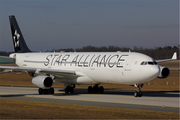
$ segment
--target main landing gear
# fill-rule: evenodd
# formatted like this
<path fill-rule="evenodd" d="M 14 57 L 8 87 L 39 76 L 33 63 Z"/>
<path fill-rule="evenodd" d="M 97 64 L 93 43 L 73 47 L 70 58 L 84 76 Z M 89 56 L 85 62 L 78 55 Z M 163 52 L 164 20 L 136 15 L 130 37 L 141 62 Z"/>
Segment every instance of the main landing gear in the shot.
<path fill-rule="evenodd" d="M 38 92 L 40 95 L 43 94 L 54 94 L 54 88 L 52 87 L 49 89 L 45 89 L 39 88 Z"/>
<path fill-rule="evenodd" d="M 67 85 L 64 90 L 66 94 L 71 93 L 71 94 L 75 92 L 74 91 L 75 85 Z"/>
<path fill-rule="evenodd" d="M 88 92 L 91 93 L 103 93 L 104 91 L 104 87 L 102 86 L 99 87 L 99 84 L 95 84 L 97 85 L 92 86 L 94 87 L 90 86 L 88 88 Z M 75 92 L 74 91 L 75 85 L 66 85 L 65 83 L 65 89 L 64 90 L 66 94 L 70 94 L 69 93 L 71 94 Z"/>
<path fill-rule="evenodd" d="M 134 96 L 137 97 L 142 97 L 142 94 L 141 89 L 143 86 L 143 84 L 135 84 L 134 87 L 138 89 L 134 92 Z"/>
<path fill-rule="evenodd" d="M 99 93 L 97 92 L 102 93 L 104 92 L 104 87 L 102 86 L 98 87 L 100 86 L 97 84 L 93 86 L 94 87 L 90 86 L 88 88 L 88 92 L 91 93 Z"/>

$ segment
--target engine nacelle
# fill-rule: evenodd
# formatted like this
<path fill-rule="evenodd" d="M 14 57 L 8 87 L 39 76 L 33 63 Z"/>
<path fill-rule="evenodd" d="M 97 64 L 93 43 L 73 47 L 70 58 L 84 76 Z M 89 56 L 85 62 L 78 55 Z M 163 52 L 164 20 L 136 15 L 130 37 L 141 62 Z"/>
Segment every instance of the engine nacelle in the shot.
<path fill-rule="evenodd" d="M 51 77 L 47 76 L 43 75 L 45 76 L 38 76 L 33 78 L 32 81 L 33 84 L 41 88 L 46 89 L 50 88 L 53 84 L 53 79 Z"/>
<path fill-rule="evenodd" d="M 159 78 L 165 78 L 169 76 L 170 72 L 170 71 L 167 67 L 159 66 L 160 68 L 160 73 L 158 77 Z"/>

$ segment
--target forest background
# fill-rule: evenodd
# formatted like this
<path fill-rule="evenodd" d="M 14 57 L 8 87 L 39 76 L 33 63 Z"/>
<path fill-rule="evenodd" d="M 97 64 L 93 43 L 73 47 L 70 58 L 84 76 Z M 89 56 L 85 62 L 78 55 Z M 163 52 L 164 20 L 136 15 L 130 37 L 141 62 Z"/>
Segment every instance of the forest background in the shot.
<path fill-rule="evenodd" d="M 58 49 L 48 50 L 44 52 L 118 52 L 116 51 L 123 52 L 137 52 L 145 54 L 152 57 L 153 59 L 158 60 L 163 59 L 167 59 L 171 58 L 174 52 L 178 52 L 177 53 L 178 60 L 180 58 L 179 53 L 180 49 L 180 45 L 176 46 L 168 46 L 162 47 L 146 48 L 134 46 L 133 48 L 123 47 L 111 46 L 107 46 L 97 47 L 89 45 L 90 46 L 86 46 L 81 48 L 72 48 L 62 49 Z M 14 52 L 12 52 L 0 51 L 0 56 L 7 56 L 12 53 Z"/>

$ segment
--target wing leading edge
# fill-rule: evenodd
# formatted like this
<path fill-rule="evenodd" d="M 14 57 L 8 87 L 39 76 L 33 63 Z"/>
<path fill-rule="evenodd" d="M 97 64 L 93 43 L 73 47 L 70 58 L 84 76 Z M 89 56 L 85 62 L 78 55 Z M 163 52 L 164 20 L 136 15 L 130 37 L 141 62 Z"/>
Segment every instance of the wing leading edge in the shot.
<path fill-rule="evenodd" d="M 16 72 L 26 72 L 36 74 L 47 74 L 52 75 L 56 77 L 62 78 L 69 79 L 80 77 L 80 75 L 77 75 L 75 71 L 73 70 L 69 70 L 53 69 L 48 69 L 38 68 L 24 67 L 8 66 L 0 66 L 0 73 Z"/>
<path fill-rule="evenodd" d="M 158 60 L 156 60 L 157 63 L 170 61 L 177 60 L 177 53 L 175 52 L 172 57 L 171 59 Z"/>

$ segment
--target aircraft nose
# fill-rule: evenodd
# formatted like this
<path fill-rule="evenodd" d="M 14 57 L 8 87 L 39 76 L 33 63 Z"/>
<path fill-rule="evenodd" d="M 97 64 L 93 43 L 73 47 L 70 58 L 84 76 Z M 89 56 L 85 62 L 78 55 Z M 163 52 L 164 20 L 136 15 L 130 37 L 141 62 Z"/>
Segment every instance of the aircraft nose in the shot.
<path fill-rule="evenodd" d="M 151 81 L 158 77 L 158 76 L 160 72 L 160 68 L 158 66 L 154 65 L 152 66 L 148 66 L 148 68 L 144 69 L 143 68 L 141 74 L 143 74 L 143 81 L 144 83 L 147 82 Z"/>
<path fill-rule="evenodd" d="M 150 67 L 150 72 L 149 77 L 151 77 L 153 79 L 157 78 L 160 73 L 160 69 L 158 65 L 155 65 Z"/>

